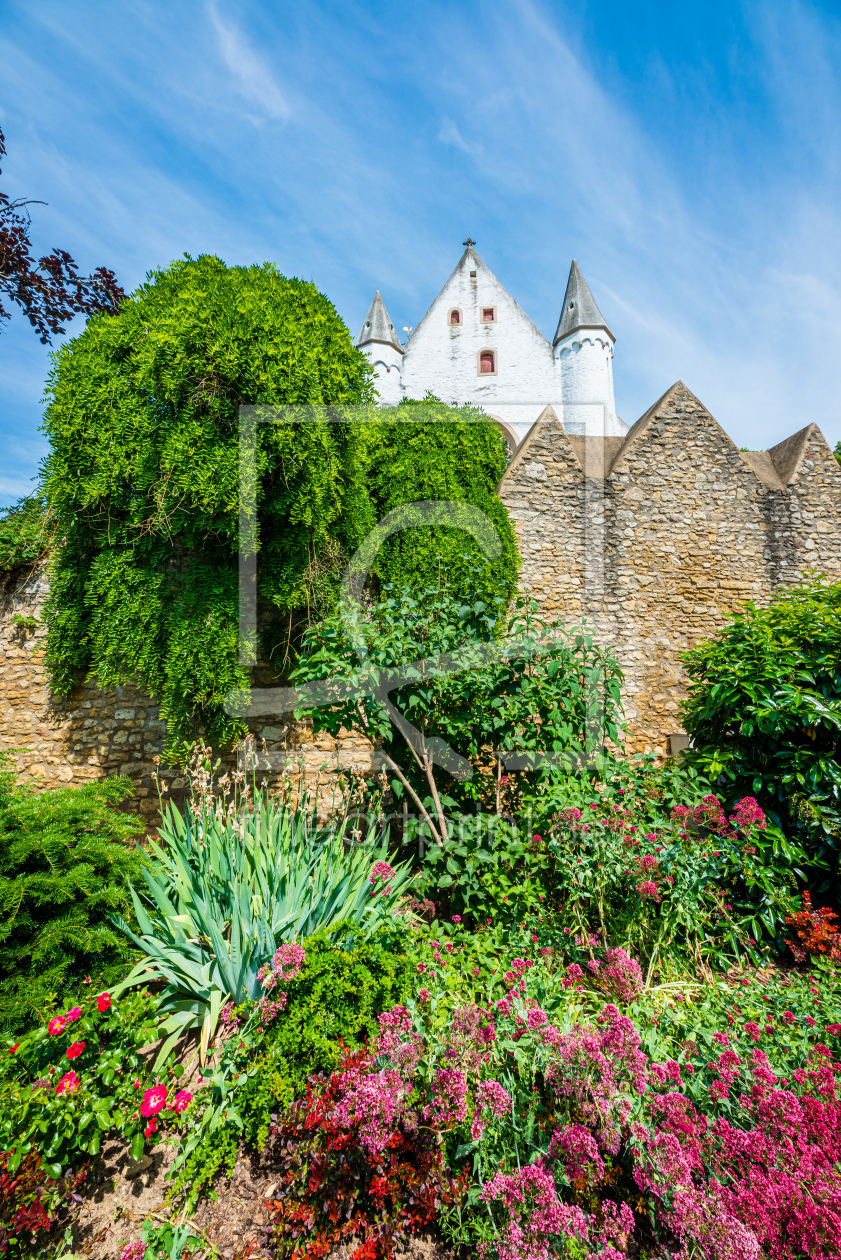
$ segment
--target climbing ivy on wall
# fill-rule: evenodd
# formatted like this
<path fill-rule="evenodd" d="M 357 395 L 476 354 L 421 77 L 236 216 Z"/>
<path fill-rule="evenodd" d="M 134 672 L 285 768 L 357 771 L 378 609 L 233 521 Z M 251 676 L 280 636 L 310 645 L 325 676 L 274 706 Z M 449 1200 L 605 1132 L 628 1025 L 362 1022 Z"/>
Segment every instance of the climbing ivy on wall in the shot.
<path fill-rule="evenodd" d="M 49 545 L 42 502 L 37 496 L 26 496 L 10 507 L 0 510 L 0 580 L 26 566 L 35 563 L 48 549 Z"/>
<path fill-rule="evenodd" d="M 487 595 L 509 597 L 517 577 L 518 559 L 515 537 L 508 514 L 496 491 L 508 460 L 507 444 L 495 425 L 483 421 L 483 411 L 468 405 L 460 408 L 447 406 L 429 393 L 420 404 L 407 400 L 398 407 L 382 411 L 380 423 L 368 425 L 368 483 L 378 521 L 401 503 L 437 500 L 467 501 L 483 510 L 495 528 L 502 549 L 500 556 L 482 569 Z M 417 527 L 392 536 L 385 544 L 374 571 L 385 581 L 425 588 L 439 572 L 447 572 L 451 587 L 475 590 L 479 547 L 461 528 Z"/>
<path fill-rule="evenodd" d="M 62 694 L 86 676 L 110 686 L 136 678 L 159 701 L 169 728 L 169 752 L 198 732 L 221 744 L 241 730 L 221 707 L 227 692 L 248 684 L 238 654 L 239 407 L 245 404 L 317 405 L 307 422 L 256 425 L 258 577 L 264 655 L 271 658 L 279 640 L 277 618 L 301 611 L 310 620 L 332 605 L 345 562 L 380 517 L 399 502 L 443 496 L 471 501 L 488 510 L 503 537 L 503 555 L 491 574 L 494 586 L 510 593 L 517 572 L 513 532 L 494 488 L 505 465 L 505 444 L 493 425 L 349 423 L 342 407 L 366 408 L 379 422 L 369 365 L 330 302 L 311 283 L 283 277 L 273 266 L 228 267 L 216 257 L 185 258 L 153 273 L 114 315 L 94 316 L 80 336 L 54 352 L 43 427 L 51 443 L 41 484 L 53 545 L 46 662 L 54 690 Z M 438 554 L 470 553 L 470 541 L 457 531 L 439 530 L 434 538 L 390 541 L 374 572 L 409 581 L 435 569 Z"/>

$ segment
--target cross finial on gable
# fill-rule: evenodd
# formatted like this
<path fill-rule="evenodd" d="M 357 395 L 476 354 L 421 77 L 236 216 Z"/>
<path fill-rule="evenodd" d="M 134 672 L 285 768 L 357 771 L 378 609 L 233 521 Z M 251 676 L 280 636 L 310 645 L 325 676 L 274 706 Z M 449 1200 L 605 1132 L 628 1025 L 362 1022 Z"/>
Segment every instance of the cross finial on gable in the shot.
<path fill-rule="evenodd" d="M 472 238 L 468 237 L 466 241 L 463 242 L 463 245 L 469 248 L 473 247 L 476 243 Z"/>

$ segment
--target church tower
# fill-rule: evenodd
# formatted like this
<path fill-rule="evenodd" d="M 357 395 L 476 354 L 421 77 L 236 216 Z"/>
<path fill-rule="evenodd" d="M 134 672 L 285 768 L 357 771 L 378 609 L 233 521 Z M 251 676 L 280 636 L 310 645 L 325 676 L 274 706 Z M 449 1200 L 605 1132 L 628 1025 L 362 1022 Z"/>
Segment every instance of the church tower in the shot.
<path fill-rule="evenodd" d="M 567 433 L 593 436 L 622 436 L 628 429 L 616 416 L 612 370 L 614 337 L 603 318 L 575 260 L 571 266 L 562 310 L 553 344 L 556 362 L 558 366 L 563 407 L 562 422 Z"/>
<path fill-rule="evenodd" d="M 371 362 L 377 376 L 375 385 L 381 405 L 393 405 L 398 404 L 402 396 L 401 379 L 403 348 L 391 322 L 379 290 L 377 290 L 356 343 L 357 348 L 362 349 Z"/>

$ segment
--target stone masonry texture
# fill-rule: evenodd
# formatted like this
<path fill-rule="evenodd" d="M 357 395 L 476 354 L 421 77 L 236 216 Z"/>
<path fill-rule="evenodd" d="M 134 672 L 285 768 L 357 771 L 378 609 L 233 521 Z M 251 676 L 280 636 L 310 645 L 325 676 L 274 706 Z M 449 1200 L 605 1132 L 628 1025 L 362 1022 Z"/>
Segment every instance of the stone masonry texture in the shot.
<path fill-rule="evenodd" d="M 568 436 L 549 407 L 518 449 L 500 484 L 500 494 L 515 524 L 522 558 L 521 579 L 545 616 L 573 624 L 585 618 L 601 642 L 613 644 L 625 675 L 624 703 L 629 730 L 627 750 L 669 754 L 669 736 L 680 732 L 679 704 L 687 691 L 679 651 L 716 632 L 748 599 L 765 605 L 776 590 L 818 573 L 831 581 L 841 580 L 841 469 L 816 424 L 811 424 L 768 452 L 741 452 L 687 387 L 678 381 L 621 439 Z"/>
<path fill-rule="evenodd" d="M 768 452 L 741 452 L 701 404 L 679 381 L 623 437 L 601 438 L 568 435 L 549 407 L 516 452 L 499 489 L 516 527 L 522 559 L 521 580 L 546 616 L 574 625 L 585 618 L 601 642 L 613 644 L 624 671 L 628 750 L 669 755 L 669 736 L 680 732 L 679 704 L 686 692 L 679 651 L 716 632 L 747 599 L 766 604 L 774 592 L 818 572 L 831 581 L 841 580 L 841 469 L 816 425 L 811 424 Z M 43 566 L 5 586 L 0 607 L 0 750 L 13 753 L 19 772 L 42 788 L 71 785 L 116 774 L 128 775 L 134 790 L 128 805 L 154 827 L 160 814 L 154 774 L 165 734 L 157 706 L 135 685 L 104 689 L 88 682 L 64 698 L 51 695 L 44 671 L 42 610 L 48 587 Z M 309 780 L 351 769 L 370 770 L 378 763 L 373 748 L 349 733 L 335 740 L 280 717 L 251 724 L 259 745 L 275 755 L 275 768 L 286 760 L 302 767 Z M 165 799 L 178 800 L 186 787 L 176 768 L 158 768 Z M 33 629 L 14 622 L 15 617 L 36 618 Z"/>
<path fill-rule="evenodd" d="M 130 778 L 133 791 L 125 808 L 140 815 L 151 828 L 160 823 L 159 799 L 181 801 L 187 786 L 180 770 L 158 762 L 164 745 L 165 724 L 159 720 L 159 708 L 139 686 L 127 685 L 105 689 L 87 682 L 61 698 L 50 693 L 44 666 L 45 627 L 41 618 L 48 585 L 45 566 L 40 566 L 0 591 L 0 752 L 10 753 L 20 776 L 41 788 L 67 787 L 119 774 Z M 258 770 L 268 769 L 270 781 L 276 782 L 287 764 L 295 781 L 300 770 L 309 784 L 321 783 L 326 800 L 330 800 L 331 782 L 340 773 L 352 770 L 368 772 L 378 767 L 377 755 L 368 743 L 352 733 L 342 731 L 336 740 L 325 733 L 314 736 L 306 724 L 297 724 L 287 716 L 250 723 L 260 761 Z M 222 754 L 221 773 L 235 765 L 235 753 Z M 14 621 L 16 617 L 37 622 L 31 629 Z"/>

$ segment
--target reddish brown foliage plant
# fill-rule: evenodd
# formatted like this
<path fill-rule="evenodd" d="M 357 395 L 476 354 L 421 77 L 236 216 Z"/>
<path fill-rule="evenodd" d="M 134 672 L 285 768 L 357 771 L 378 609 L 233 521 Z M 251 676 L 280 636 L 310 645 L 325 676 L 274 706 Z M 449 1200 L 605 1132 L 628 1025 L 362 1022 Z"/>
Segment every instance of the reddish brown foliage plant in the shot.
<path fill-rule="evenodd" d="M 399 1123 L 381 1152 L 373 1153 L 360 1140 L 358 1124 L 345 1128 L 331 1118 L 342 1095 L 344 1075 L 369 1062 L 363 1052 L 347 1055 L 331 1078 L 311 1078 L 305 1099 L 295 1103 L 274 1129 L 277 1159 L 281 1166 L 280 1197 L 271 1204 L 278 1255 L 285 1258 L 321 1260 L 343 1241 L 358 1240 L 353 1260 L 390 1260 L 395 1243 L 407 1234 L 433 1222 L 438 1207 L 457 1202 L 467 1190 L 467 1173 L 455 1179 L 448 1169 L 435 1131 L 421 1126 L 410 1129 Z"/>
<path fill-rule="evenodd" d="M 787 942 L 798 961 L 803 962 L 811 955 L 822 955 L 833 961 L 841 961 L 841 936 L 835 922 L 837 915 L 829 908 L 812 909 L 810 893 L 803 892 L 803 909 L 795 915 L 786 918 L 786 923 L 792 925 L 799 940 Z"/>

